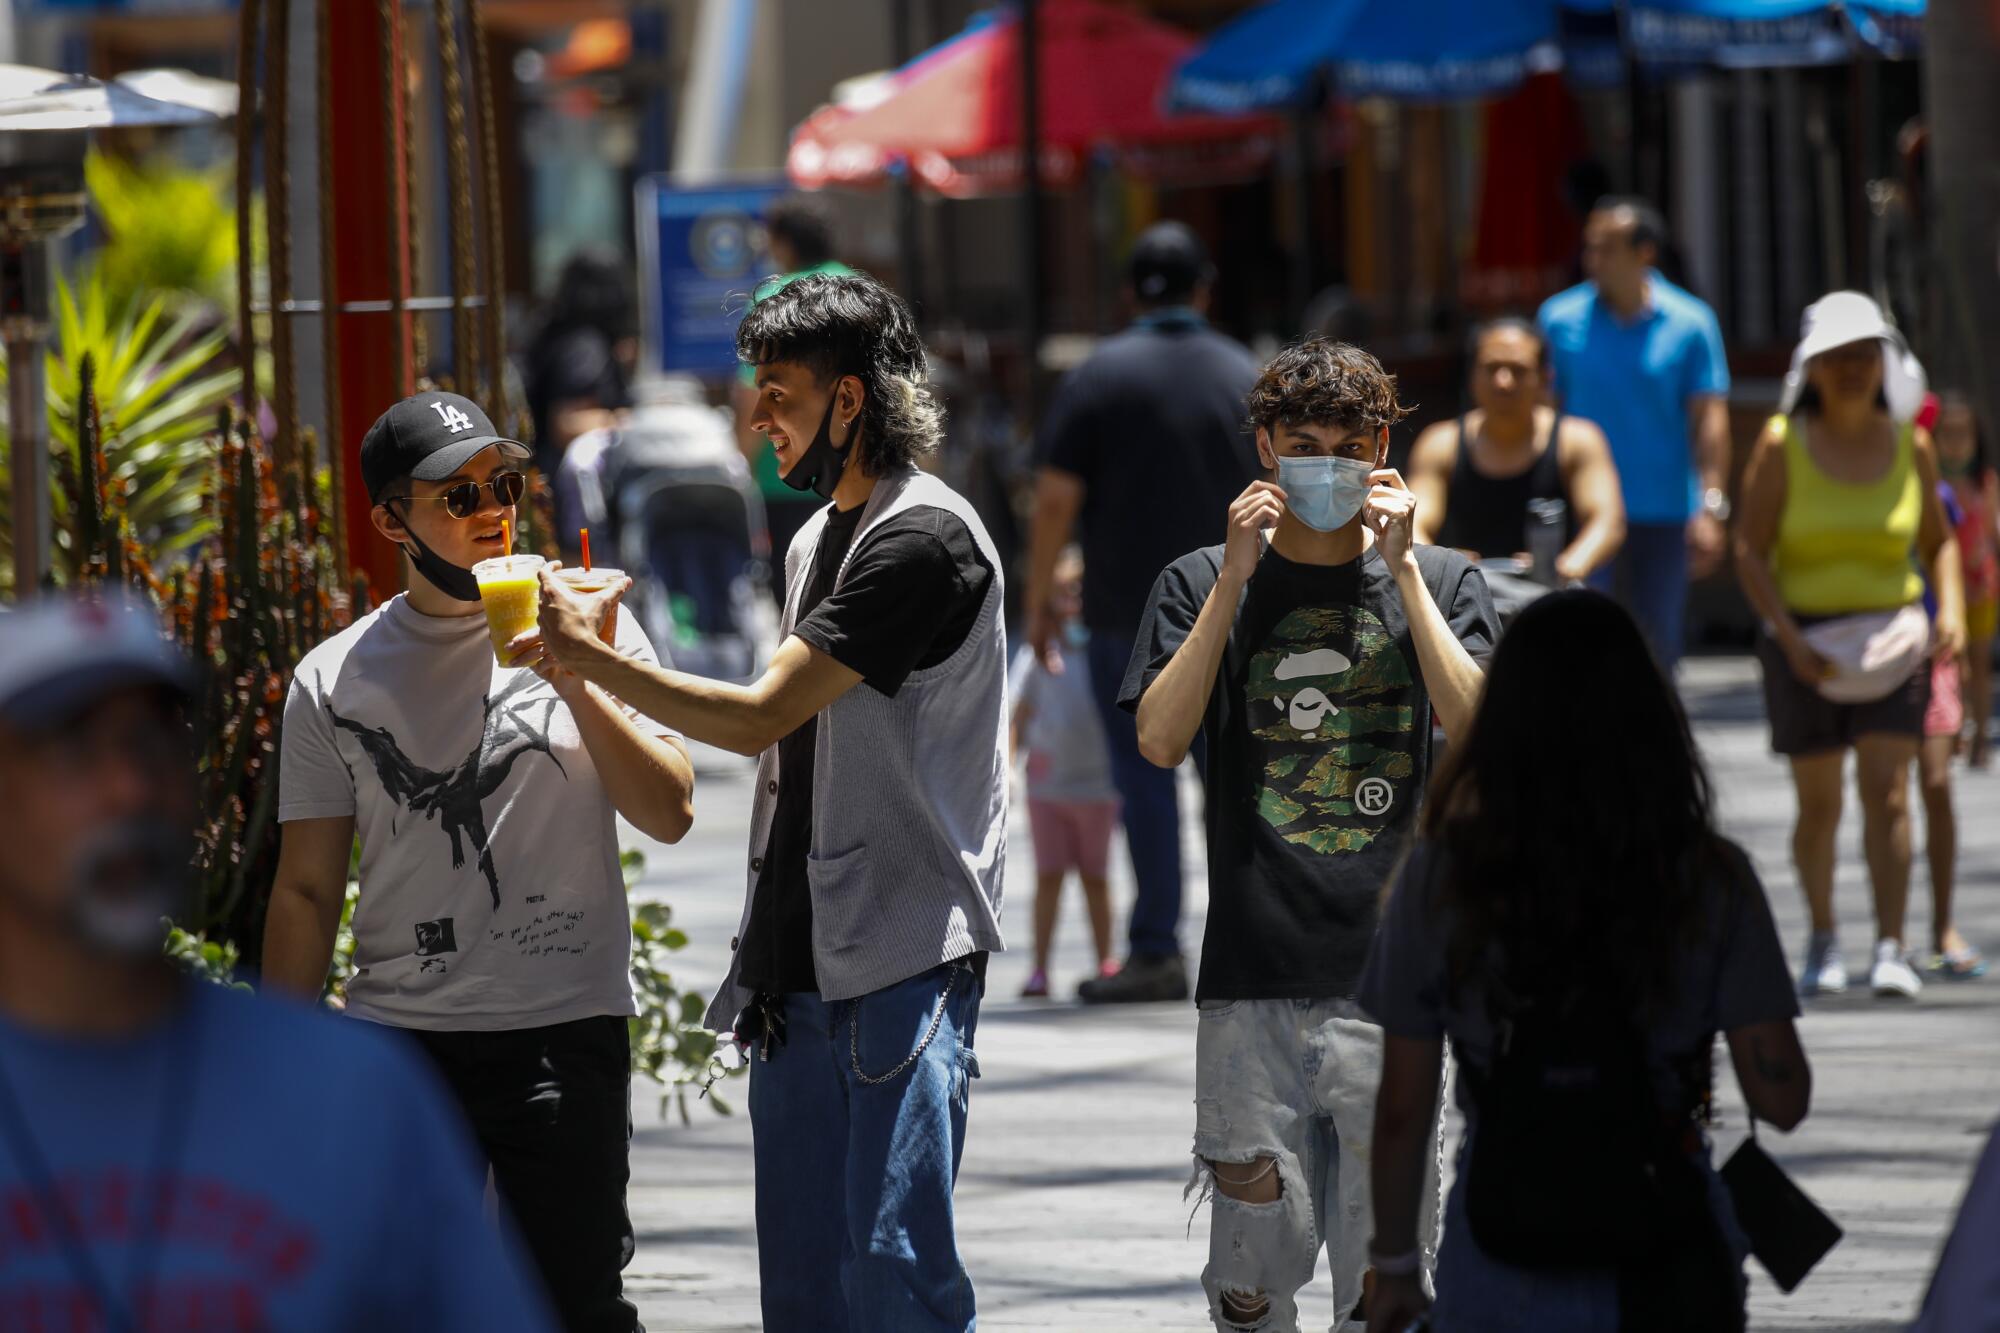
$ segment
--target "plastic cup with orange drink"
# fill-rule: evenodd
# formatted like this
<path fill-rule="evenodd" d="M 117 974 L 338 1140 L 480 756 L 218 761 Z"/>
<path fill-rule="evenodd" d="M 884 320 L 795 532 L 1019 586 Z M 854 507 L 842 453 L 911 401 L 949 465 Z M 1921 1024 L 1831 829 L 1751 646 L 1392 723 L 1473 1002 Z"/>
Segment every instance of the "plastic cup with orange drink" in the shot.
<path fill-rule="evenodd" d="M 539 571 L 547 562 L 538 555 L 520 554 L 486 559 L 474 565 L 471 570 L 477 582 L 496 658 L 505 665 L 508 643 L 538 627 L 540 595 Z"/>

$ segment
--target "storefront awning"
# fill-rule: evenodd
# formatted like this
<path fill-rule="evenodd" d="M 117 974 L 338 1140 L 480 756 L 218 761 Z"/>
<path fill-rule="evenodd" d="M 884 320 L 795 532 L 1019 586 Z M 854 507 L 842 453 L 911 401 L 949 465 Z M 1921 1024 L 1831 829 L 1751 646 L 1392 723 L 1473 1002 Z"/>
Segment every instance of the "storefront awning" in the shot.
<path fill-rule="evenodd" d="M 1910 54 L 1920 45 L 1924 0 L 1272 0 L 1222 28 L 1177 70 L 1168 94 L 1171 105 L 1194 111 L 1244 113 L 1307 103 L 1327 73 L 1342 96 L 1441 100 L 1491 96 L 1512 90 L 1527 74 L 1561 66 L 1579 86 L 1601 86 L 1623 78 L 1626 55 L 1652 68 L 1793 66 L 1838 63 L 1868 46 L 1889 57 Z"/>
<path fill-rule="evenodd" d="M 1270 160 L 1279 126 L 1268 117 L 1224 115 L 1174 116 L 1164 111 L 1163 92 L 1174 69 L 1196 44 L 1194 37 L 1126 9 L 1089 0 L 1043 0 L 1039 13 L 1040 144 L 1042 179 L 1058 186 L 1076 178 L 1093 154 L 1106 155 L 1133 175 L 1160 180 L 1214 180 L 1257 175 Z M 1009 9 L 984 13 L 958 35 L 882 78 L 863 82 L 854 101 L 820 107 L 794 130 L 787 168 L 795 183 L 807 187 L 874 184 L 905 168 L 926 187 L 953 197 L 1011 189 L 1021 178 L 1021 33 L 1017 13 Z"/>

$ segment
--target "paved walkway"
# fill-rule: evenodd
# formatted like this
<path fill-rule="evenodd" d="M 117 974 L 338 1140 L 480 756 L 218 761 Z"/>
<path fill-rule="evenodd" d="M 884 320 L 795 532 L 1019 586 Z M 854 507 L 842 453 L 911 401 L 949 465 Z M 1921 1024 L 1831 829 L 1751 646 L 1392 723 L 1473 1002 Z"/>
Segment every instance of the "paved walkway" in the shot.
<path fill-rule="evenodd" d="M 1195 1014 L 1188 1004 L 1108 1010 L 1014 999 L 1029 967 L 1024 952 L 996 957 L 978 1039 L 984 1076 L 974 1091 L 971 1134 L 958 1193 L 962 1248 L 979 1292 L 982 1329 L 1198 1330 L 1208 1328 L 1198 1276 L 1207 1252 L 1207 1219 L 1181 1198 L 1188 1178 Z M 1812 1117 L 1791 1137 L 1769 1136 L 1772 1152 L 1846 1229 L 1846 1238 L 1796 1294 L 1781 1296 L 1752 1261 L 1754 1330 L 1892 1330 L 1912 1317 L 1966 1177 L 2000 1106 L 2000 1064 L 1993 1057 L 2000 1007 L 2000 976 L 1986 983 L 1929 987 L 1918 1006 L 1883 1005 L 1859 995 L 1814 1005 L 1802 1030 L 1817 1079 Z M 691 1126 L 663 1122 L 650 1096 L 638 1096 L 632 1204 L 640 1251 L 627 1276 L 652 1331 L 757 1329 L 758 1279 L 743 1082 L 727 1085 L 737 1114 L 720 1118 L 698 1104 Z M 1691 662 L 1683 684 L 1720 789 L 1725 827 L 1750 848 L 1763 873 L 1788 947 L 1800 951 L 1806 927 L 1787 851 L 1792 808 L 1786 772 L 1768 753 L 1754 665 L 1735 658 Z M 684 956 L 684 981 L 707 985 L 719 975 L 741 903 L 750 774 L 740 760 L 703 755 L 696 834 L 677 848 L 652 848 L 644 892 L 669 898 L 694 941 Z M 1991 954 L 2000 946 L 2000 775 L 1960 773 L 1961 926 Z M 1849 809 L 1838 889 L 1850 962 L 1863 958 L 1871 934 L 1855 812 Z M 1089 970 L 1081 903 L 1066 903 L 1055 974 L 1066 992 Z M 1189 821 L 1189 941 L 1196 944 L 1206 903 L 1200 842 Z M 1733 1079 L 1719 1077 L 1725 1119 L 1717 1144 L 1725 1156 L 1742 1135 Z M 1309 1328 L 1332 1317 L 1325 1264 L 1300 1304 Z M 1920 856 L 1910 934 L 1924 939 L 1930 919 Z M 1009 936 L 1024 946 L 1026 881 L 1017 876 Z M 1130 882 L 1121 865 L 1114 890 L 1128 902 Z"/>

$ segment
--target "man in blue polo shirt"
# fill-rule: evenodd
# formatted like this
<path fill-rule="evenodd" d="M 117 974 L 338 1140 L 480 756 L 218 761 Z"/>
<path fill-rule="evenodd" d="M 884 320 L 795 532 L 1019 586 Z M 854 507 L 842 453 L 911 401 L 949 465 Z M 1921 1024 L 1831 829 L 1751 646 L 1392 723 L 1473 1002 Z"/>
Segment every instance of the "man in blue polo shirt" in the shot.
<path fill-rule="evenodd" d="M 1665 239 L 1665 225 L 1655 208 L 1639 199 L 1601 200 L 1586 221 L 1583 259 L 1588 281 L 1550 298 L 1540 311 L 1564 411 L 1596 422 L 1607 436 L 1621 479 L 1629 526 L 1626 542 L 1616 559 L 1593 576 L 1594 585 L 1617 596 L 1636 616 L 1663 664 L 1671 669 L 1682 655 L 1687 584 L 1719 568 L 1730 509 L 1725 489 L 1729 454 L 1728 369 L 1717 319 L 1708 304 L 1664 279 L 1654 266 Z"/>

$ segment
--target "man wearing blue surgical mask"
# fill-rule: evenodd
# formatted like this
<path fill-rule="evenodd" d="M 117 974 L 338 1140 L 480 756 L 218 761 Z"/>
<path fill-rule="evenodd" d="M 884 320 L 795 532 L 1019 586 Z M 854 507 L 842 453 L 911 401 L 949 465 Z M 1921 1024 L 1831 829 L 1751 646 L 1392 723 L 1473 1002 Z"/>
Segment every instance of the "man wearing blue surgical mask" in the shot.
<path fill-rule="evenodd" d="M 1136 715 L 1140 751 L 1154 764 L 1177 765 L 1199 731 L 1206 738 L 1210 900 L 1200 971 L 1194 1165 L 1212 1194 L 1211 1259 L 1202 1276 L 1217 1327 L 1298 1327 L 1296 1294 L 1311 1278 L 1323 1242 L 1333 1268 L 1335 1328 L 1358 1327 L 1365 1270 L 1410 1274 L 1428 1266 L 1429 1254 L 1372 1255 L 1367 1158 L 1384 1035 L 1353 1000 L 1375 925 L 1379 891 L 1399 858 L 1428 777 L 1433 712 L 1449 734 L 1463 734 L 1476 707 L 1483 679 L 1479 663 L 1498 633 L 1485 580 L 1461 552 L 1413 543 L 1414 495 L 1386 463 L 1389 427 L 1406 415 L 1393 379 L 1367 351 L 1315 337 L 1285 350 L 1266 367 L 1248 399 L 1260 460 L 1272 477 L 1254 482 L 1229 506 L 1226 543 L 1182 556 L 1158 577 L 1119 701 Z M 1434 1236 L 1435 1184 L 1422 1236 Z"/>

